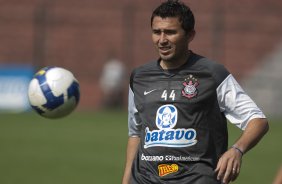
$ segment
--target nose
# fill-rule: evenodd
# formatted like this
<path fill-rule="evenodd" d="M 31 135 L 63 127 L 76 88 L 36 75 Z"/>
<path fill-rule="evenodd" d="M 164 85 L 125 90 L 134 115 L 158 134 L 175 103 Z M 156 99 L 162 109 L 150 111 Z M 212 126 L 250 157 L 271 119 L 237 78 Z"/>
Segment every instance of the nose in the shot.
<path fill-rule="evenodd" d="M 165 33 L 163 31 L 160 35 L 159 43 L 162 44 L 166 44 L 168 41 Z"/>

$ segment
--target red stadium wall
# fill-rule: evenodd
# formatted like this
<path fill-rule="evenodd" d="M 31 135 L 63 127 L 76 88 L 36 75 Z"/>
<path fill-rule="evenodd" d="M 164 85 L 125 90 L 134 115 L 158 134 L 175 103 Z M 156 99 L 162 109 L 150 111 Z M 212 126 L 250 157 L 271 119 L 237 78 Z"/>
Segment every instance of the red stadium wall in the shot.
<path fill-rule="evenodd" d="M 81 109 L 99 109 L 101 102 L 101 91 L 98 83 L 103 65 L 112 54 L 126 64 L 128 70 L 127 77 L 132 68 L 158 57 L 151 42 L 150 23 L 151 12 L 161 1 L 143 0 L 122 0 L 118 1 L 112 0 L 104 1 L 82 0 L 78 1 L 70 0 L 58 0 L 54 1 L 46 0 L 37 1 L 33 0 L 13 0 L 11 1 L 0 2 L 0 64 L 6 63 L 31 64 L 39 68 L 52 65 L 61 66 L 71 70 L 77 77 L 81 85 Z M 191 6 L 196 18 L 196 28 L 197 34 L 191 46 L 193 51 L 211 58 L 222 63 L 239 79 L 255 67 L 259 65 L 263 57 L 273 49 L 281 40 L 282 25 L 280 18 L 282 14 L 282 1 L 272 0 L 267 1 L 259 0 L 242 0 L 232 1 L 216 0 L 212 1 L 206 0 L 201 1 L 191 0 L 186 2 Z M 128 81 L 125 81 L 124 85 L 126 97 Z"/>

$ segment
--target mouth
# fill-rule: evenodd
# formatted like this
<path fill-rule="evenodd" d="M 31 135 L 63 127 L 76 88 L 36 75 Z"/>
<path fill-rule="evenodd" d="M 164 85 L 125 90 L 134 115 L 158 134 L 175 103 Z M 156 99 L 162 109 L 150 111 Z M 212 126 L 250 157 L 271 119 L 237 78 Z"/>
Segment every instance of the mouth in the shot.
<path fill-rule="evenodd" d="M 159 52 L 163 54 L 167 54 L 171 51 L 172 47 L 170 46 L 161 46 L 163 47 L 159 47 Z"/>

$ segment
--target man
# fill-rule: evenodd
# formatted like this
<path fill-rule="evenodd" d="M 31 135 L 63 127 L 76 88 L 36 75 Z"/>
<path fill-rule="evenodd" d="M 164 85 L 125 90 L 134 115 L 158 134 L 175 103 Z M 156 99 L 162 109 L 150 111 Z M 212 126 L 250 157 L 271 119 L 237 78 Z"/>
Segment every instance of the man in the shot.
<path fill-rule="evenodd" d="M 233 77 L 223 66 L 196 54 L 189 50 L 189 44 L 193 39 L 195 35 L 194 25 L 195 23 L 193 14 L 189 8 L 184 4 L 175 0 L 168 0 L 155 9 L 151 17 L 152 39 L 160 57 L 157 61 L 146 64 L 134 70 L 130 78 L 129 99 L 129 136 L 127 150 L 127 158 L 123 180 L 123 184 L 158 184 L 162 183 L 197 184 L 213 184 L 228 183 L 236 179 L 240 171 L 242 156 L 258 142 L 268 130 L 268 123 L 263 113 L 242 89 Z M 228 139 L 226 118 L 244 131 L 231 148 L 227 149 Z"/>

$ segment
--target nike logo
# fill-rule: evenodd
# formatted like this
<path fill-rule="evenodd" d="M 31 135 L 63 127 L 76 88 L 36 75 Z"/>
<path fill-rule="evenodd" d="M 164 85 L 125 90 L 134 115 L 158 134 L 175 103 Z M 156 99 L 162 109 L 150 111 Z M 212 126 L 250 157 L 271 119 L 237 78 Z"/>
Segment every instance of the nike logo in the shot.
<path fill-rule="evenodd" d="M 156 90 L 158 89 L 154 89 L 149 91 L 144 91 L 144 95 L 147 95 Z"/>

